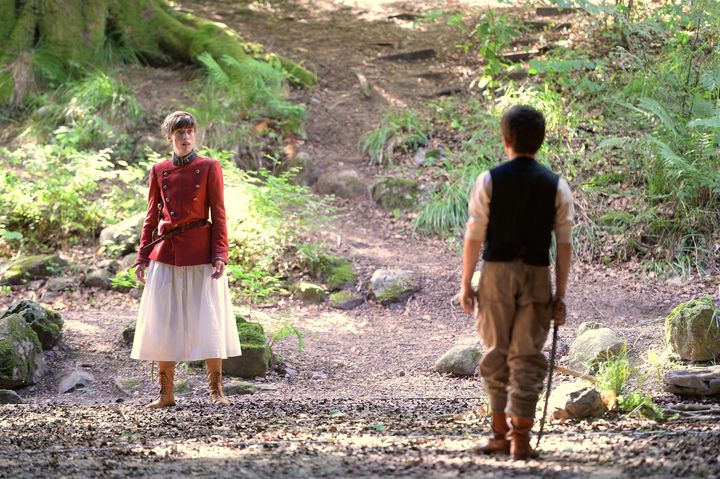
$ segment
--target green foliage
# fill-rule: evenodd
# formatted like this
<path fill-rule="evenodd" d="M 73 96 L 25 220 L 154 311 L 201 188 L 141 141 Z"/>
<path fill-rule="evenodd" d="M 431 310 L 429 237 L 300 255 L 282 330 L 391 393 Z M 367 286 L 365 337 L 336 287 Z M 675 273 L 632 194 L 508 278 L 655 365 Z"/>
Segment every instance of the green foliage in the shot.
<path fill-rule="evenodd" d="M 303 332 L 293 324 L 289 318 L 279 318 L 273 324 L 267 338 L 267 346 L 270 351 L 280 342 L 290 337 L 295 337 L 297 341 L 297 348 L 300 353 L 304 350 L 305 345 Z"/>
<path fill-rule="evenodd" d="M 380 165 L 393 165 L 393 153 L 397 148 L 403 153 L 412 153 L 428 142 L 431 124 L 414 109 L 405 109 L 400 112 L 388 112 L 377 128 L 365 134 L 361 141 L 361 151 L 370 157 L 370 163 Z"/>
<path fill-rule="evenodd" d="M 225 55 L 218 61 L 207 52 L 200 55 L 197 59 L 204 65 L 207 75 L 207 80 L 200 90 L 197 104 L 187 108 L 205 128 L 203 142 L 217 148 L 228 149 L 236 145 L 241 136 L 236 124 L 246 121 L 255 121 L 263 119 L 272 119 L 280 134 L 297 133 L 303 134 L 302 121 L 307 115 L 304 105 L 291 103 L 287 99 L 286 82 L 288 78 L 286 72 L 275 63 L 267 63 L 248 58 L 240 62 L 232 57 Z"/>
<path fill-rule="evenodd" d="M 238 294 L 241 297 L 249 299 L 251 303 L 256 304 L 268 302 L 275 295 L 283 291 L 280 276 L 271 274 L 266 270 L 261 269 L 257 265 L 249 266 L 241 264 L 237 265 L 230 264 L 227 268 L 227 272 L 229 281 L 234 284 L 233 292 Z"/>
<path fill-rule="evenodd" d="M 115 276 L 111 280 L 111 284 L 112 288 L 117 289 L 131 289 L 138 288 L 142 287 L 142 283 L 140 283 L 135 275 L 136 268 L 133 267 L 126 270 L 117 272 Z"/>

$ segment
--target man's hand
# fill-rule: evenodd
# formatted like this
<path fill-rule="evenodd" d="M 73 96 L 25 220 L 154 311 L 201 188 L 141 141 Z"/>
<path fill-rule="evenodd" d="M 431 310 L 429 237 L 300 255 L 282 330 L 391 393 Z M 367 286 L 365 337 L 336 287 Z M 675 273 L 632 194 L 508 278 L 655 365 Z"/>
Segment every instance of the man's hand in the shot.
<path fill-rule="evenodd" d="M 216 260 L 213 266 L 214 270 L 213 274 L 210 276 L 214 279 L 218 279 L 223 275 L 225 268 L 225 263 L 221 260 Z"/>
<path fill-rule="evenodd" d="M 135 266 L 135 275 L 138 281 L 142 283 L 143 284 L 145 284 L 145 275 L 146 265 L 141 263 Z"/>
<path fill-rule="evenodd" d="M 462 309 L 465 313 L 472 314 L 474 310 L 476 299 L 476 295 L 473 290 L 471 285 L 462 285 L 460 295 L 460 305 Z"/>
<path fill-rule="evenodd" d="M 554 321 L 556 326 L 560 326 L 565 324 L 567 312 L 566 306 L 562 297 L 556 297 L 553 301 L 552 314 L 552 318 Z"/>

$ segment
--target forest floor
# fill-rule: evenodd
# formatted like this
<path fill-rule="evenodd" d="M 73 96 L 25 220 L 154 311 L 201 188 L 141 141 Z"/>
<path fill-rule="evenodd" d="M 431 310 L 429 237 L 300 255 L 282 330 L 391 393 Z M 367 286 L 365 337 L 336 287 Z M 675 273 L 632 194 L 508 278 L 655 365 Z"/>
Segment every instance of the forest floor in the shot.
<path fill-rule="evenodd" d="M 400 268 L 413 271 L 421 277 L 422 290 L 402 306 L 384 307 L 371 301 L 349 312 L 287 300 L 247 312 L 261 321 L 264 314 L 290 317 L 305 334 L 305 348 L 301 353 L 289 339 L 275 349 L 298 374 L 275 371 L 256 381 L 267 389 L 250 396 L 233 396 L 230 408 L 209 406 L 204 376 L 197 370 L 178 368 L 177 379 L 189 381 L 175 408 L 159 411 L 142 408 L 156 393 L 147 364 L 132 361 L 122 339 L 122 328 L 136 317 L 139 302 L 119 293 L 80 289 L 47 302 L 65 318 L 63 344 L 48 354 L 49 373 L 36 385 L 17 391 L 28 404 L 0 407 L 0 477 L 399 477 L 557 477 L 561 478 L 682 477 L 720 477 L 720 423 L 676 420 L 664 424 L 640 418 L 609 417 L 590 421 L 548 423 L 541 447 L 542 459 L 523 462 L 474 455 L 470 449 L 490 430 L 480 378 L 456 378 L 431 372 L 432 363 L 453 345 L 477 343 L 474 321 L 449 301 L 458 290 L 462 263 L 459 252 L 442 240 L 412 236 L 405 221 L 381 210 L 369 198 L 356 202 L 336 201 L 341 214 L 321 237 L 353 262 L 364 284 L 376 268 Z M 374 2 L 327 0 L 263 3 L 253 9 L 235 7 L 237 1 L 176 1 L 197 14 L 227 23 L 247 38 L 294 59 L 301 59 L 320 76 L 320 85 L 294 95 L 308 106 L 307 140 L 301 147 L 316 161 L 319 169 L 354 168 L 369 182 L 383 172 L 368 165 L 358 150 L 360 135 L 376 126 L 386 106 L 421 105 L 441 89 L 467 84 L 472 65 L 455 48 L 457 33 L 440 24 L 411 29 L 412 21 L 387 18 L 392 15 L 412 13 L 443 3 L 454 6 L 480 2 Z M 606 267 L 575 262 L 568 290 L 568 322 L 561 330 L 557 356 L 564 357 L 580 323 L 597 320 L 624 335 L 635 358 L 642 360 L 650 349 L 661 346 L 664 330 L 661 319 L 676 304 L 717 290 L 720 277 L 689 277 L 666 280 L 641 274 L 636 264 Z M 145 101 L 167 101 L 184 96 L 182 71 L 148 73 L 141 87 L 170 88 L 165 95 L 147 95 Z M 85 389 L 59 395 L 56 388 L 64 370 L 81 367 L 95 375 L 95 382 Z M 437 50 L 436 58 L 412 62 L 378 62 L 378 56 L 430 47 Z M 653 371 L 648 369 L 646 385 L 660 405 L 681 401 L 663 392 Z M 0 298 L 2 306 L 20 298 L 42 299 L 43 290 L 29 287 Z M 117 378 L 134 378 L 140 383 L 133 394 L 120 394 L 114 384 Z M 375 88 L 370 99 L 361 94 L 356 73 L 364 75 Z"/>

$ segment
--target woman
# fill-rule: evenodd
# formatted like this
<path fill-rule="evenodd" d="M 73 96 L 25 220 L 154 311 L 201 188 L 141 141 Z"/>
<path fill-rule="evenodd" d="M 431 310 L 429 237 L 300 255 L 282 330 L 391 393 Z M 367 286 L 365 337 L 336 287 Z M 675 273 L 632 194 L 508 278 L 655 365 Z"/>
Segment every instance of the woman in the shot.
<path fill-rule="evenodd" d="M 228 405 L 222 389 L 222 359 L 242 354 L 231 303 L 227 278 L 224 274 L 228 248 L 222 172 L 219 162 L 198 156 L 194 151 L 196 127 L 196 120 L 187 112 L 178 111 L 166 116 L 161 129 L 173 149 L 173 158 L 153 165 L 150 173 L 147 215 L 142 230 L 139 253 L 135 264 L 137 280 L 146 283 L 141 302 L 131 358 L 159 362 L 160 396 L 147 407 L 161 408 L 175 405 L 173 390 L 175 362 L 205 359 L 209 378 L 210 399 L 213 404 Z M 209 211 L 212 222 L 207 221 Z"/>

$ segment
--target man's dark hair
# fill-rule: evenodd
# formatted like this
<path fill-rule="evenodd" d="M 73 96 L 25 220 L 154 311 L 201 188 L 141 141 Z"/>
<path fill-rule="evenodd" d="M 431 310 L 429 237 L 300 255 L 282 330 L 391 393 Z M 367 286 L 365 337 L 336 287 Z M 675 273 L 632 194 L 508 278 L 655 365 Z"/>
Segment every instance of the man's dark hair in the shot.
<path fill-rule="evenodd" d="M 190 113 L 183 111 L 175 111 L 167 116 L 162 123 L 162 131 L 165 136 L 172 134 L 175 130 L 182 129 L 196 129 L 196 121 Z"/>
<path fill-rule="evenodd" d="M 526 105 L 517 105 L 509 109 L 503 116 L 501 122 L 501 131 L 503 136 L 516 153 L 521 153 L 534 154 L 539 150 L 544 140 L 545 132 L 545 120 L 542 114 L 538 110 Z"/>

